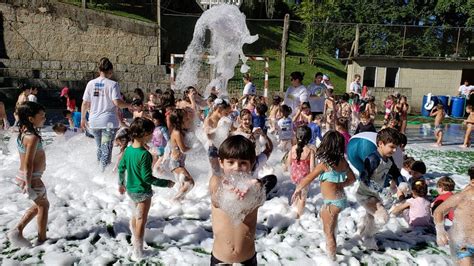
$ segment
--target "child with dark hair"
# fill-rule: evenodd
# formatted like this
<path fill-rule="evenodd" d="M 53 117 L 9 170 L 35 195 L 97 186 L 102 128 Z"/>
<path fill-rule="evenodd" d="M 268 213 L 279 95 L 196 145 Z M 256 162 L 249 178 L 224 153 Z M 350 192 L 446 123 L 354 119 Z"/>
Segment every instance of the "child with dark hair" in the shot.
<path fill-rule="evenodd" d="M 411 227 L 421 227 L 428 228 L 434 226 L 431 217 L 431 203 L 426 198 L 428 191 L 428 186 L 424 180 L 412 180 L 411 184 L 413 197 L 398 205 L 392 210 L 391 214 L 397 215 L 404 210 L 409 208 L 408 214 L 405 218 Z"/>
<path fill-rule="evenodd" d="M 421 179 L 424 177 L 422 176 L 426 174 L 426 166 L 424 162 L 422 161 L 416 161 L 412 163 L 410 167 L 410 175 L 411 175 L 413 179 Z"/>
<path fill-rule="evenodd" d="M 324 105 L 324 117 L 326 125 L 326 129 L 327 131 L 336 129 L 335 128 L 335 118 L 337 114 L 337 105 L 333 95 L 333 89 L 329 88 L 326 91 L 326 97 Z"/>
<path fill-rule="evenodd" d="M 355 182 L 355 177 L 344 156 L 345 146 L 344 138 L 338 131 L 330 131 L 325 134 L 321 143 L 316 153 L 316 158 L 320 161 L 309 174 L 300 181 L 292 197 L 292 202 L 303 199 L 304 190 L 315 178 L 319 177 L 321 192 L 325 201 L 320 214 L 323 221 L 323 225 L 326 242 L 326 251 L 329 258 L 335 261 L 336 257 L 336 251 L 337 245 L 335 235 L 335 230 L 337 226 L 337 221 L 339 213 L 347 207 L 347 202 L 344 187 L 348 186 Z"/>
<path fill-rule="evenodd" d="M 400 183 L 405 182 L 394 162 L 392 157 L 400 144 L 400 133 L 396 130 L 389 127 L 378 132 L 376 138 L 377 150 L 370 154 L 364 161 L 364 168 L 360 175 L 359 187 L 356 192 L 356 198 L 360 205 L 365 208 L 366 213 L 359 225 L 358 232 L 362 239 L 364 245 L 370 249 L 377 249 L 374 236 L 377 231 L 377 228 L 387 223 L 389 216 L 383 204 L 382 194 L 387 188 L 391 194 L 395 194 L 396 190 Z"/>
<path fill-rule="evenodd" d="M 411 168 L 411 166 L 415 161 L 416 160 L 412 157 L 406 157 L 405 159 L 404 157 L 402 169 L 400 171 L 401 175 L 407 180 L 410 180 L 412 176 L 411 176 L 410 172 Z"/>
<path fill-rule="evenodd" d="M 228 115 L 230 107 L 226 100 L 219 98 L 214 101 L 214 105 L 212 113 L 205 119 L 203 127 L 205 133 L 208 139 L 208 153 L 207 153 L 209 161 L 210 162 L 212 171 L 216 174 L 220 172 L 220 168 L 218 160 L 218 146 L 221 144 L 222 140 L 218 143 L 216 143 L 216 133 L 219 129 L 218 125 L 220 120 L 224 117 Z M 229 131 L 226 131 L 226 137 L 230 132 L 230 125 L 229 127 Z"/>
<path fill-rule="evenodd" d="M 283 100 L 279 95 L 274 95 L 273 98 L 272 105 L 270 106 L 269 115 L 270 132 L 272 133 L 276 131 L 277 123 L 282 116 L 280 110 L 280 106 Z"/>
<path fill-rule="evenodd" d="M 351 136 L 348 131 L 349 131 L 349 123 L 348 119 L 344 117 L 341 117 L 336 120 L 336 131 L 337 131 L 342 134 L 345 140 L 345 146 L 346 148 L 348 144 L 351 137 Z M 347 150 L 346 151 L 347 153 Z"/>
<path fill-rule="evenodd" d="M 468 118 L 463 121 L 463 123 L 466 127 L 466 130 L 464 136 L 464 140 L 463 145 L 460 146 L 463 148 L 469 148 L 471 145 L 471 135 L 472 129 L 474 126 L 474 109 L 472 105 L 467 105 L 466 108 L 466 113 L 470 114 L 469 115 Z"/>
<path fill-rule="evenodd" d="M 37 215 L 37 223 L 38 237 L 37 244 L 43 243 L 46 239 L 49 203 L 45 186 L 41 178 L 46 166 L 46 156 L 43 147 L 43 142 L 39 132 L 39 128 L 43 127 L 45 120 L 45 108 L 40 104 L 33 102 L 25 102 L 17 107 L 19 134 L 17 140 L 17 144 L 20 162 L 20 168 L 16 177 L 16 182 L 22 193 L 26 194 L 28 198 L 34 202 L 34 205 L 28 209 L 14 229 L 10 230 L 7 235 L 12 245 L 16 247 L 31 247 L 31 243 L 23 236 L 23 230 L 32 219 Z"/>
<path fill-rule="evenodd" d="M 350 121 L 351 117 L 351 111 L 352 113 L 351 107 L 348 101 L 349 101 L 349 94 L 345 93 L 341 96 L 338 108 L 338 117 L 341 117 L 346 118 L 348 122 Z"/>
<path fill-rule="evenodd" d="M 153 147 L 152 151 L 152 155 L 154 156 L 153 170 L 158 170 L 160 165 L 161 165 L 164 154 L 165 148 L 167 144 L 170 139 L 170 136 L 166 124 L 165 118 L 163 114 L 158 110 L 154 110 L 151 114 L 152 114 L 152 120 L 155 126 L 155 128 L 153 132 L 153 136 L 151 142 Z"/>
<path fill-rule="evenodd" d="M 366 111 L 369 113 L 371 121 L 374 122 L 378 111 L 375 101 L 375 97 L 374 96 L 370 96 L 368 100 L 368 103 L 366 107 Z"/>
<path fill-rule="evenodd" d="M 153 131 L 155 127 L 151 120 L 144 118 L 136 118 L 131 124 L 129 129 L 130 135 L 133 140 L 132 145 L 127 147 L 121 160 L 118 168 L 119 172 L 119 192 L 123 195 L 126 191 L 130 198 L 135 204 L 135 211 L 130 221 L 130 229 L 132 233 L 132 243 L 133 247 L 132 258 L 134 260 L 139 261 L 143 255 L 143 241 L 148 212 L 151 205 L 151 199 L 153 195 L 152 185 L 162 187 L 170 187 L 174 186 L 174 181 L 167 180 L 154 177 L 152 173 L 152 156 L 145 146 L 151 139 Z"/>
<path fill-rule="evenodd" d="M 245 211 L 245 216 L 241 222 L 235 223 L 232 218 L 220 204 L 219 193 L 223 190 L 227 190 L 225 184 L 229 185 L 229 179 L 232 175 L 241 174 L 252 175 L 253 170 L 257 161 L 254 143 L 244 136 L 238 135 L 228 137 L 219 148 L 219 160 L 222 170 L 222 176 L 212 175 L 209 184 L 209 189 L 211 197 L 212 227 L 213 235 L 214 239 L 210 265 L 240 263 L 243 265 L 258 265 L 255 247 L 255 234 L 258 212 L 258 208 L 264 203 L 258 200 L 251 208 Z M 264 189 L 264 193 L 268 194 L 276 184 L 276 178 L 273 174 L 259 179 L 253 179 L 249 180 L 249 189 L 244 191 L 235 187 L 230 187 L 232 193 L 237 194 L 238 198 L 235 204 L 239 205 L 239 201 L 243 201 L 248 195 L 248 190 L 255 189 L 253 190 Z"/>
<path fill-rule="evenodd" d="M 312 121 L 307 125 L 310 129 L 312 133 L 312 135 L 311 139 L 309 143 L 312 145 L 316 145 L 322 140 L 321 127 L 322 117 L 324 117 L 320 114 L 316 115 L 314 115 Z"/>
<path fill-rule="evenodd" d="M 312 136 L 310 128 L 304 125 L 301 126 L 296 129 L 296 136 L 297 144 L 292 147 L 288 155 L 287 160 L 287 164 L 290 168 L 291 180 L 294 184 L 298 185 L 302 179 L 312 171 L 314 167 L 314 163 L 315 155 L 314 150 L 309 145 Z M 300 198 L 295 199 L 292 205 L 296 208 L 297 212 L 297 219 L 303 214 L 308 190 L 307 188 L 302 189 L 302 194 Z"/>
<path fill-rule="evenodd" d="M 445 113 L 443 104 L 439 104 L 431 110 L 430 115 L 431 117 L 435 115 L 435 119 L 434 123 L 435 129 L 436 145 L 438 146 L 442 146 L 443 132 L 444 127 L 442 123 L 444 119 L 446 114 Z"/>
<path fill-rule="evenodd" d="M 281 105 L 280 107 L 280 111 L 283 117 L 278 121 L 277 125 L 279 145 L 278 146 L 281 150 L 286 152 L 287 151 L 291 148 L 292 143 L 291 142 L 293 138 L 293 123 L 291 118 L 290 117 L 292 111 L 290 107 L 286 105 Z"/>
<path fill-rule="evenodd" d="M 296 113 L 293 117 L 293 123 L 294 127 L 298 127 L 302 125 L 307 125 L 311 120 L 312 115 L 310 103 L 308 102 L 303 102 L 298 109 Z"/>
<path fill-rule="evenodd" d="M 185 167 L 186 152 L 191 149 L 185 145 L 184 141 L 185 133 L 192 125 L 192 118 L 182 109 L 175 109 L 169 114 L 169 119 L 172 130 L 170 136 L 170 152 L 169 169 L 174 174 L 177 181 L 179 182 L 180 186 L 179 190 L 174 199 L 178 201 L 183 199 L 188 192 L 194 187 L 194 180 Z"/>
<path fill-rule="evenodd" d="M 354 134 L 357 134 L 363 132 L 376 132 L 375 126 L 370 118 L 370 115 L 368 111 L 363 111 L 365 112 L 361 112 L 360 115 L 359 120 L 360 118 L 360 123 L 358 124 Z"/>
<path fill-rule="evenodd" d="M 256 128 L 260 128 L 265 134 L 267 133 L 266 120 L 266 113 L 268 110 L 268 109 L 267 105 L 263 103 L 259 103 L 256 107 L 256 113 L 253 117 L 253 127 Z"/>

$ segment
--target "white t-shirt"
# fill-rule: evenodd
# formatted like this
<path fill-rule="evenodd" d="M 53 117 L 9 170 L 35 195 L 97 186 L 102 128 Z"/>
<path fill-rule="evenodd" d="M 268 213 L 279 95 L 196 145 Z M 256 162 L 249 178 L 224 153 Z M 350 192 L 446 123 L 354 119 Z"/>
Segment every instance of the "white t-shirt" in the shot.
<path fill-rule="evenodd" d="M 311 108 L 311 112 L 323 112 L 324 110 L 325 97 L 326 87 L 323 83 L 317 84 L 313 83 L 309 84 L 307 88 L 308 89 L 309 97 L 309 101 Z"/>
<path fill-rule="evenodd" d="M 113 100 L 121 99 L 120 90 L 118 83 L 109 79 L 103 77 L 99 77 L 88 82 L 83 97 L 84 101 L 90 102 L 89 124 L 92 129 L 97 128 L 97 129 L 106 128 L 108 123 L 111 122 L 114 128 L 119 128 L 119 122 L 117 116 L 117 107 L 114 105 Z"/>
<path fill-rule="evenodd" d="M 296 108 L 300 106 L 303 102 L 307 102 L 308 100 L 308 92 L 305 86 L 301 85 L 300 86 L 295 88 L 293 87 L 289 87 L 285 93 L 284 104 L 292 108 L 292 116 L 297 113 L 296 112 Z"/>
<path fill-rule="evenodd" d="M 278 130 L 279 140 L 291 140 L 293 136 L 293 123 L 291 119 L 292 118 L 282 118 L 277 122 L 278 126 Z"/>
<path fill-rule="evenodd" d="M 33 95 L 35 94 L 30 94 L 28 97 L 28 101 L 33 102 L 37 102 L 37 96 Z"/>
<path fill-rule="evenodd" d="M 360 94 L 361 92 L 361 84 L 354 81 L 350 84 L 350 92 L 355 92 L 353 93 Z"/>
<path fill-rule="evenodd" d="M 474 86 L 468 86 L 462 85 L 460 86 L 458 91 L 462 93 L 461 94 L 465 96 L 469 96 L 471 90 L 474 90 Z"/>
<path fill-rule="evenodd" d="M 248 82 L 244 87 L 243 91 L 243 95 L 255 95 L 256 93 L 256 89 L 255 85 L 251 82 Z"/>

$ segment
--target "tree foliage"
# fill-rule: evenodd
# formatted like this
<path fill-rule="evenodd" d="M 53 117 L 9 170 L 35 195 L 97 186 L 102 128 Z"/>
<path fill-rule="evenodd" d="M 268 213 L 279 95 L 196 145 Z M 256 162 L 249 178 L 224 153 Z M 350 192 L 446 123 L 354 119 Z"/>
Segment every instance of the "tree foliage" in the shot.
<path fill-rule="evenodd" d="M 341 56 L 348 56 L 355 37 L 355 24 L 342 24 L 343 23 L 360 23 L 359 55 L 425 56 L 433 57 L 444 56 L 456 56 L 469 57 L 474 55 L 473 31 L 474 21 L 474 0 L 406 0 L 382 1 L 342 0 L 338 1 L 328 0 L 303 0 L 297 13 L 305 25 L 305 43 L 310 63 L 319 51 L 332 53 L 338 48 Z M 459 49 L 456 55 L 456 44 L 459 36 Z M 461 29 L 452 27 L 472 27 Z"/>

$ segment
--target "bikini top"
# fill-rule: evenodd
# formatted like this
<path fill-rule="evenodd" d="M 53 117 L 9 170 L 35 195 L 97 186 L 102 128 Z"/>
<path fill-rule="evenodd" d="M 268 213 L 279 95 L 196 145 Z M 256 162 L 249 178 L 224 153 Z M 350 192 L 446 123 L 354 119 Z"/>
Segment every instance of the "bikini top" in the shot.
<path fill-rule="evenodd" d="M 22 154 L 26 153 L 26 149 L 23 144 L 22 142 L 23 138 L 26 134 L 23 134 L 21 138 L 17 138 L 17 146 L 19 153 L 23 153 Z M 43 145 L 41 140 L 37 143 L 36 148 L 36 150 L 39 151 L 39 150 L 43 150 Z"/>
<path fill-rule="evenodd" d="M 328 164 L 327 167 L 331 169 L 330 171 L 321 173 L 319 177 L 320 181 L 325 181 L 335 183 L 341 183 L 345 181 L 347 179 L 346 174 L 347 170 L 342 171 L 340 172 L 335 170 L 331 167 Z"/>

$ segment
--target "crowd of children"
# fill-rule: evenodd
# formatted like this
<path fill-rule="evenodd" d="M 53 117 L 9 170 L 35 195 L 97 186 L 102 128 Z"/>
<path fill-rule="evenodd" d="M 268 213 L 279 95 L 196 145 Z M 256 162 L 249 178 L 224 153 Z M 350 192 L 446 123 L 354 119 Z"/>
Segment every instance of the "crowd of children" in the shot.
<path fill-rule="evenodd" d="M 130 109 L 133 119 L 130 124 L 123 117 L 123 110 L 116 109 L 122 128 L 117 131 L 114 143 L 121 148 L 113 171 L 118 171 L 120 194 L 126 193 L 135 204 L 135 211 L 130 221 L 133 249 L 132 259 L 139 260 L 143 255 L 143 242 L 145 227 L 153 193 L 152 186 L 168 187 L 179 186 L 173 200 L 182 201 L 195 184 L 193 177 L 186 167 L 186 154 L 192 147 L 186 136 L 201 126 L 207 138 L 207 155 L 211 166 L 209 188 L 211 199 L 212 223 L 214 238 L 211 265 L 222 263 L 242 263 L 246 265 L 256 265 L 257 261 L 254 241 L 259 205 L 250 210 L 240 224 L 234 225 L 219 203 L 217 190 L 231 173 L 244 173 L 254 176 L 263 167 L 273 151 L 272 139 L 276 139 L 278 148 L 285 154 L 283 164 L 295 186 L 291 200 L 296 218 L 303 216 L 310 183 L 317 178 L 324 202 L 320 210 L 326 243 L 326 251 L 330 259 L 336 260 L 336 232 L 338 216 L 349 205 L 344 188 L 352 185 L 357 180 L 347 160 L 347 148 L 351 137 L 351 133 L 376 132 L 375 121 L 377 110 L 374 97 L 361 94 L 360 85 L 355 84 L 350 94 L 334 97 L 332 86 L 317 72 L 315 83 L 319 92 L 312 91 L 309 98 L 320 106 L 314 109 L 304 95 L 303 74 L 294 72 L 292 76 L 292 92 L 298 92 L 300 98 L 274 96 L 269 109 L 265 97 L 256 96 L 249 76 L 245 76 L 248 91 L 240 98 L 228 99 L 212 92 L 205 100 L 193 86 L 184 91 L 182 99 L 176 100 L 174 90 L 156 91 L 146 97 L 141 89 L 135 90 Z M 455 183 L 450 177 L 443 177 L 436 183 L 439 195 L 433 200 L 433 193 L 428 193 L 429 179 L 425 179 L 426 167 L 423 162 L 406 156 L 401 172 L 392 157 L 398 148 L 403 150 L 407 141 L 405 133 L 409 108 L 406 96 L 390 94 L 384 102 L 385 112 L 385 127 L 377 133 L 375 150 L 365 158 L 363 170 L 359 174 L 355 198 L 366 211 L 357 231 L 366 248 L 377 249 L 374 234 L 387 222 L 391 215 L 403 215 L 412 228 L 434 228 L 432 216 L 434 211 L 439 244 L 445 244 L 447 240 L 442 217 L 453 221 L 472 218 L 472 213 L 465 205 L 473 203 L 473 178 L 471 169 L 471 184 L 461 193 L 453 194 Z M 14 246 L 31 246 L 23 234 L 24 227 L 36 216 L 38 220 L 38 243 L 45 242 L 49 202 L 41 176 L 45 168 L 45 156 L 38 128 L 42 127 L 45 120 L 45 109 L 37 103 L 26 101 L 17 107 L 19 134 L 17 141 L 20 158 L 20 168 L 16 179 L 20 188 L 34 203 L 15 228 L 7 234 Z M 456 242 L 458 260 L 463 261 L 472 258 L 474 241 L 468 233 L 462 240 L 448 239 Z M 260 179 L 254 178 L 250 185 L 263 188 L 267 196 L 277 183 L 277 176 L 269 175 Z M 441 105 L 430 111 L 435 118 L 437 145 L 442 145 L 442 121 L 445 115 Z M 64 115 L 70 128 L 77 128 L 72 111 L 66 111 Z M 226 186 L 242 200 L 249 192 L 236 187 Z M 53 129 L 61 135 L 68 131 L 67 126 L 58 123 Z M 469 131 L 474 123 L 473 111 L 466 121 Z M 391 209 L 386 204 L 387 197 L 395 203 Z M 167 172 L 172 174 L 167 178 L 156 178 L 157 174 L 165 177 Z M 455 226 L 453 230 L 466 230 Z M 470 243 L 467 248 L 461 243 Z"/>

